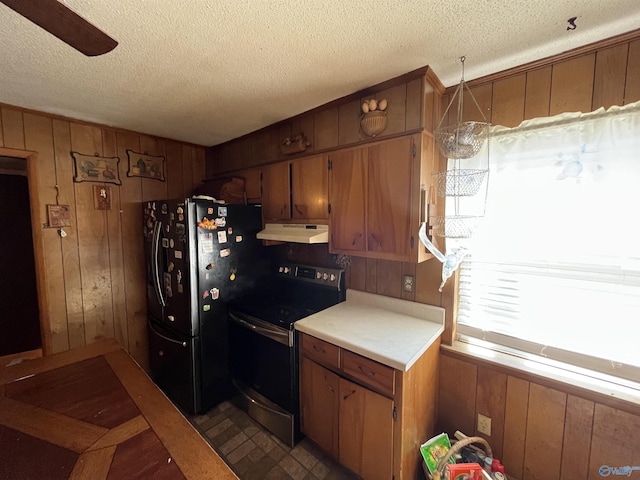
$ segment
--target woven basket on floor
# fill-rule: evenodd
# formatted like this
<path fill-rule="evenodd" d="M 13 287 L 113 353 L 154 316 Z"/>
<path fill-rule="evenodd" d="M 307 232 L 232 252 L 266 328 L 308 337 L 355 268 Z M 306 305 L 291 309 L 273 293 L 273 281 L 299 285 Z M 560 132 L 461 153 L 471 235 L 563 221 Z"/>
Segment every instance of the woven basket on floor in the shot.
<path fill-rule="evenodd" d="M 454 443 L 448 451 L 440 460 L 434 474 L 430 473 L 426 463 L 423 460 L 422 464 L 425 475 L 428 480 L 438 480 L 444 477 L 444 470 L 451 456 L 459 452 L 464 447 L 476 443 L 482 444 L 486 456 L 491 457 L 493 456 L 491 448 L 488 442 L 483 437 L 468 437 Z"/>

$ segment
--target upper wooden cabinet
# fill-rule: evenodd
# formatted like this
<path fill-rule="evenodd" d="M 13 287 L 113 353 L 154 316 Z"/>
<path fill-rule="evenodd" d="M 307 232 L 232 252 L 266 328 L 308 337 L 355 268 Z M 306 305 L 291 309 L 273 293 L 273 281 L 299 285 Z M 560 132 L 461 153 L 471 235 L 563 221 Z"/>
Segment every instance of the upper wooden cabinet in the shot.
<path fill-rule="evenodd" d="M 265 222 L 279 221 L 279 222 L 291 219 L 290 179 L 290 167 L 289 162 L 281 162 L 262 166 L 262 202 L 263 218 Z"/>
<path fill-rule="evenodd" d="M 253 168 L 251 169 L 246 169 L 238 172 L 238 176 L 245 178 L 245 187 L 247 203 L 251 204 L 262 203 L 261 184 L 261 168 Z"/>
<path fill-rule="evenodd" d="M 432 138 L 427 134 L 416 134 L 361 147 L 335 152 L 330 155 L 330 252 L 359 256 L 413 262 L 421 262 L 431 257 L 419 241 L 417 234 L 425 215 L 426 192 L 430 185 L 434 154 Z"/>
<path fill-rule="evenodd" d="M 262 194 L 263 216 L 265 222 L 285 222 L 290 221 L 295 222 L 328 223 L 328 155 L 318 155 L 290 161 L 280 162 L 262 167 Z"/>
<path fill-rule="evenodd" d="M 330 222 L 330 251 L 349 254 L 362 253 L 366 251 L 366 218 L 365 214 L 367 185 L 367 148 L 356 148 L 332 153 L 330 157 L 330 205 L 331 209 Z"/>
<path fill-rule="evenodd" d="M 322 219 L 327 220 L 329 216 L 328 209 L 328 155 L 320 155 L 301 159 L 291 162 L 291 168 L 292 188 L 291 192 L 292 198 L 292 218 L 297 219 Z"/>

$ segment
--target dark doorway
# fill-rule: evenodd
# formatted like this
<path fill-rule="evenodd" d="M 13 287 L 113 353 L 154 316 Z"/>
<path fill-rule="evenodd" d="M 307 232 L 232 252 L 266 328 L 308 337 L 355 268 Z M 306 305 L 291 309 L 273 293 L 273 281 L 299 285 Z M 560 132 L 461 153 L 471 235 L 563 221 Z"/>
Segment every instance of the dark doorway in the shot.
<path fill-rule="evenodd" d="M 0 156 L 0 356 L 41 348 L 41 340 L 36 275 L 32 235 L 28 178 L 26 172 L 26 160 Z"/>

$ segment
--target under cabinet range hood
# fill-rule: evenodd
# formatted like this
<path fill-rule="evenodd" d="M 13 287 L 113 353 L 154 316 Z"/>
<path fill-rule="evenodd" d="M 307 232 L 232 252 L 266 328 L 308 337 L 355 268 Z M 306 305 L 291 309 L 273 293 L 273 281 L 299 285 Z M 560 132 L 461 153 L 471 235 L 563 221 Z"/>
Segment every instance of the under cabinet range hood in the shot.
<path fill-rule="evenodd" d="M 282 224 L 266 223 L 264 229 L 257 234 L 257 239 L 310 244 L 319 243 L 328 243 L 328 225 L 304 224 Z"/>

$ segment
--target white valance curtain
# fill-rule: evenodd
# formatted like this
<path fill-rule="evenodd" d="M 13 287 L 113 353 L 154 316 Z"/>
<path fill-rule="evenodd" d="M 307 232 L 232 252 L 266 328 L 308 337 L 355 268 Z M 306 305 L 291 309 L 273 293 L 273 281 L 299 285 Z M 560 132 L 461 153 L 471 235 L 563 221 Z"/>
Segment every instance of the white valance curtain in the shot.
<path fill-rule="evenodd" d="M 491 127 L 489 145 L 489 181 L 485 217 L 469 243 L 470 253 L 460 267 L 458 330 L 462 335 L 473 336 L 627 378 L 640 380 L 640 216 L 640 102 L 622 107 L 612 107 L 585 114 L 573 113 L 526 121 L 517 128 Z"/>

